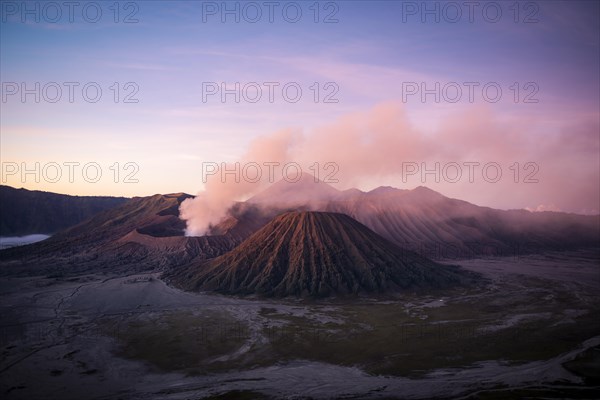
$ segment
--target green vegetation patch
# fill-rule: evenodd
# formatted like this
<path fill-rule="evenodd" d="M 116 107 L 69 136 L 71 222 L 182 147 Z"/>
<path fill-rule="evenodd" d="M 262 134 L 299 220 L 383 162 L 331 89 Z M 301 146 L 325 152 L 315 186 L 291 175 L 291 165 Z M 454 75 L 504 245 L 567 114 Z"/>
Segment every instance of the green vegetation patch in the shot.
<path fill-rule="evenodd" d="M 185 371 L 191 374 L 200 374 L 229 368 L 226 362 L 227 356 L 241 347 L 248 338 L 248 329 L 246 325 L 236 320 L 225 312 L 210 310 L 196 316 L 190 312 L 146 313 L 123 319 L 112 318 L 103 320 L 101 324 L 103 331 L 118 340 L 119 346 L 117 356 L 144 361 L 163 371 Z"/>

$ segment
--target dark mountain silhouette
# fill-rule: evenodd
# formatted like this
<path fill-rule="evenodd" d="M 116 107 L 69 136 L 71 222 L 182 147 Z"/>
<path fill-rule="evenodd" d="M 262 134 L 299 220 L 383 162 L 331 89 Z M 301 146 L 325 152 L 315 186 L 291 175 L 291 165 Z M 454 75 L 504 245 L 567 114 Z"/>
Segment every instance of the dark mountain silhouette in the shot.
<path fill-rule="evenodd" d="M 334 294 L 353 294 L 424 288 L 443 288 L 465 281 L 467 274 L 456 267 L 441 265 L 397 246 L 345 214 L 318 212 L 290 212 L 277 217 L 233 250 L 219 257 L 176 270 L 166 275 L 175 284 L 187 290 L 208 290 L 231 294 L 259 294 L 267 296 L 324 296 Z"/>
<path fill-rule="evenodd" d="M 121 197 L 89 196 L 72 196 L 40 191 L 32 191 L 24 189 L 18 189 L 0 184 L 0 236 L 19 236 L 37 233 L 52 234 L 81 222 L 100 212 L 125 203 L 129 199 Z"/>

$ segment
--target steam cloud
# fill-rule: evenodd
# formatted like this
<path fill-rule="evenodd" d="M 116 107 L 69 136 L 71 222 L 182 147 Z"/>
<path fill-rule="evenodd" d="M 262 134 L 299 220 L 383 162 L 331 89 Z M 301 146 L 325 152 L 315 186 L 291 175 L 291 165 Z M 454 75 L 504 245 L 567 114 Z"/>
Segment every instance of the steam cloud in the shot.
<path fill-rule="evenodd" d="M 447 119 L 436 132 L 431 134 L 418 130 L 410 123 L 402 104 L 390 102 L 377 105 L 368 111 L 349 114 L 328 125 L 307 133 L 291 129 L 256 138 L 239 161 L 242 166 L 251 163 L 299 163 L 303 173 L 315 173 L 308 168 L 317 161 L 321 167 L 321 180 L 326 172 L 322 168 L 325 163 L 334 162 L 339 168 L 335 176 L 339 181 L 338 188 L 347 188 L 393 178 L 394 187 L 426 185 L 449 196 L 500 208 L 514 208 L 511 203 L 497 204 L 499 198 L 535 209 L 538 205 L 550 202 L 560 209 L 580 212 L 597 213 L 597 206 L 600 200 L 597 187 L 600 164 L 599 158 L 600 146 L 597 134 L 599 127 L 597 115 L 570 126 L 556 126 L 535 118 L 501 120 L 490 111 L 489 107 L 477 105 Z M 268 168 L 264 167 L 261 179 L 254 183 L 241 179 L 237 183 L 232 173 L 222 178 L 220 173 L 208 176 L 204 191 L 180 204 L 181 217 L 187 222 L 187 235 L 203 235 L 209 232 L 210 226 L 220 222 L 234 203 L 260 191 L 269 184 Z M 436 182 L 432 176 L 424 183 L 417 174 L 409 186 L 399 178 L 404 164 L 408 161 L 420 163 L 425 161 L 430 168 L 437 162 L 497 162 L 503 165 L 505 178 L 494 184 L 477 179 L 473 183 L 464 179 L 459 183 Z M 515 162 L 536 162 L 540 167 L 537 184 L 515 183 L 507 168 Z M 275 181 L 281 178 L 281 167 L 274 167 Z M 228 164 L 227 169 L 233 170 L 233 164 Z"/>

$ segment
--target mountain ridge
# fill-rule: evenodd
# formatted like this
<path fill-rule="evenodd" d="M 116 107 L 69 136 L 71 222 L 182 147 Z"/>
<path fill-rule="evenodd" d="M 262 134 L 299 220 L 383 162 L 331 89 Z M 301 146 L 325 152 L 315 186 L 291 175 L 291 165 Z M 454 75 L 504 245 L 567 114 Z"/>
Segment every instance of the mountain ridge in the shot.
<path fill-rule="evenodd" d="M 327 211 L 347 214 L 389 240 L 403 247 L 414 248 L 424 248 L 423 252 L 438 258 L 465 258 L 477 255 L 507 255 L 522 254 L 553 249 L 566 249 L 595 246 L 600 240 L 600 215 L 592 216 L 567 213 L 533 213 L 526 210 L 500 210 L 476 205 L 463 200 L 450 198 L 423 185 L 411 190 L 382 186 L 366 192 L 351 189 L 337 192 L 335 196 L 321 195 L 319 201 L 300 201 L 292 204 L 288 201 L 281 206 L 278 201 L 280 196 L 272 185 L 268 190 L 270 200 L 266 199 L 259 204 L 239 203 L 235 206 L 235 220 L 228 217 L 225 223 L 215 225 L 214 232 L 222 233 L 237 231 L 252 232 L 251 226 L 246 223 L 245 212 L 251 209 L 254 230 L 280 213 L 293 210 Z M 325 183 L 320 183 L 311 189 L 322 188 Z"/>
<path fill-rule="evenodd" d="M 118 206 L 130 200 L 124 197 L 98 196 L 75 196 L 36 190 L 31 190 L 4 185 L 0 185 L 0 232 L 0 236 L 19 236 L 31 234 L 53 234 L 59 231 L 75 225 L 102 211 Z"/>

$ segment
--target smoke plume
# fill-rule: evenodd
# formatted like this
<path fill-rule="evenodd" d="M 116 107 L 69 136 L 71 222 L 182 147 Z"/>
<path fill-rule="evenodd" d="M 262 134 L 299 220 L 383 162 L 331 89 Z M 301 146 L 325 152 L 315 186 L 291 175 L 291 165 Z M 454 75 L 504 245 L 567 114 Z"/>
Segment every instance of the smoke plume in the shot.
<path fill-rule="evenodd" d="M 410 123 L 402 103 L 382 103 L 367 111 L 348 114 L 331 123 L 308 132 L 290 129 L 259 137 L 253 141 L 248 150 L 239 159 L 237 174 L 240 179 L 236 180 L 236 162 L 223 165 L 228 174 L 223 175 L 223 166 L 219 163 L 219 172 L 206 176 L 205 189 L 194 198 L 184 201 L 181 206 L 181 216 L 187 222 L 187 235 L 206 235 L 211 226 L 220 222 L 234 202 L 245 199 L 280 179 L 285 171 L 289 180 L 295 179 L 296 167 L 283 171 L 282 167 L 290 163 L 297 163 L 303 173 L 339 181 L 334 186 L 340 189 L 384 183 L 397 187 L 411 187 L 425 185 L 450 197 L 455 197 L 479 204 L 502 208 L 525 208 L 550 203 L 563 210 L 597 212 L 599 197 L 597 188 L 599 160 L 598 118 L 593 116 L 583 122 L 566 126 L 549 126 L 545 121 L 530 117 L 502 121 L 486 106 L 477 105 L 447 119 L 435 133 L 422 132 Z M 457 183 L 444 176 L 416 173 L 407 175 L 407 165 L 432 169 L 436 163 L 462 163 L 477 162 L 481 166 L 492 161 L 502 167 L 502 179 L 494 183 L 481 178 L 481 172 L 477 170 L 472 183 L 465 176 Z M 524 175 L 533 172 L 522 167 L 528 162 L 534 162 L 539 168 L 535 175 L 537 182 L 523 183 Z M 257 175 L 256 165 L 260 166 L 262 175 Z M 597 168 L 580 169 L 585 165 Z"/>

